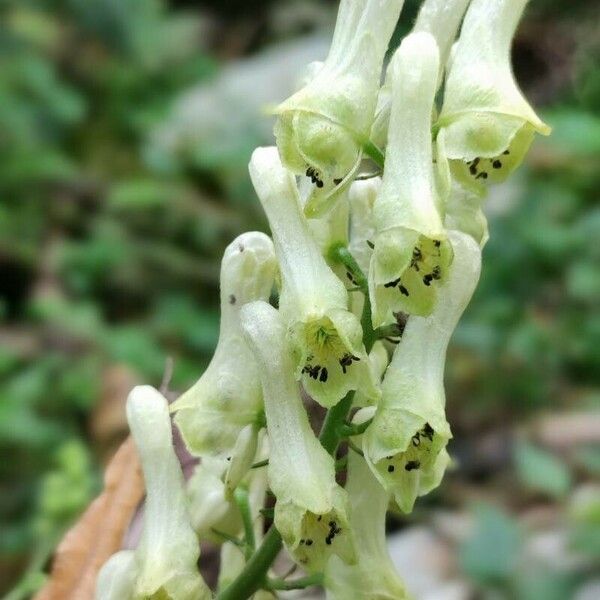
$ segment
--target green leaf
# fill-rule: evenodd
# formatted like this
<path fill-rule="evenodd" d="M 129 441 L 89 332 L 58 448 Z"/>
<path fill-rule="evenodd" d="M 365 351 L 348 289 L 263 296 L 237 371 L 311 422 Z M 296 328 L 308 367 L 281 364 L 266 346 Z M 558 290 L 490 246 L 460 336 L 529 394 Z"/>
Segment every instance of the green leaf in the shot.
<path fill-rule="evenodd" d="M 517 562 L 521 544 L 520 533 L 517 523 L 509 516 L 494 506 L 482 504 L 475 508 L 475 522 L 473 534 L 462 545 L 460 549 L 460 563 L 465 573 L 480 583 L 491 583 L 501 581 L 510 576 Z"/>
<path fill-rule="evenodd" d="M 551 111 L 547 111 L 542 115 L 553 128 L 552 135 L 548 140 L 544 140 L 540 143 L 547 144 L 564 152 L 582 155 L 593 155 L 600 152 L 600 118 L 590 113 L 574 109 L 558 109 Z"/>
<path fill-rule="evenodd" d="M 566 600 L 573 597 L 572 595 L 575 581 L 575 576 L 571 573 L 552 571 L 540 568 L 524 569 L 524 572 L 519 574 L 516 580 L 516 591 L 518 600 Z"/>
<path fill-rule="evenodd" d="M 526 488 L 557 498 L 564 497 L 571 487 L 571 475 L 565 464 L 555 456 L 525 441 L 517 443 L 514 452 L 514 458 L 518 476 Z"/>

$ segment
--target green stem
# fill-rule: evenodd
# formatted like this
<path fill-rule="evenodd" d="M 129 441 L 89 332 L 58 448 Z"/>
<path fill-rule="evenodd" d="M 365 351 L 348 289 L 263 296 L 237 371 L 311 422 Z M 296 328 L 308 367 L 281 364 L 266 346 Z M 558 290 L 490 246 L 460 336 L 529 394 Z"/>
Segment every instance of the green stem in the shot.
<path fill-rule="evenodd" d="M 395 324 L 386 325 L 378 328 L 374 330 L 374 333 L 377 337 L 377 339 L 381 339 L 399 337 L 402 335 L 402 331 L 399 325 L 394 323 Z"/>
<path fill-rule="evenodd" d="M 248 598 L 260 588 L 264 586 L 266 573 L 282 547 L 282 542 L 280 534 L 273 525 L 266 534 L 260 547 L 255 554 L 251 557 L 238 577 L 224 590 L 216 596 L 216 600 L 244 600 Z"/>
<path fill-rule="evenodd" d="M 348 447 L 357 454 L 363 457 L 364 457 L 364 455 L 363 451 L 350 440 L 348 440 Z"/>
<path fill-rule="evenodd" d="M 348 461 L 347 456 L 344 456 L 336 460 L 335 464 L 335 468 L 336 472 L 343 470 L 347 467 L 347 463 Z"/>
<path fill-rule="evenodd" d="M 370 140 L 363 145 L 363 150 L 377 165 L 380 169 L 384 169 L 385 156 L 383 152 Z"/>
<path fill-rule="evenodd" d="M 343 437 L 350 437 L 360 435 L 365 432 L 371 423 L 373 419 L 371 418 L 364 422 L 359 424 L 344 424 L 340 426 L 340 435 Z"/>
<path fill-rule="evenodd" d="M 312 575 L 289 581 L 280 578 L 274 579 L 270 579 L 268 583 L 268 588 L 275 590 L 289 590 L 304 589 L 311 586 L 322 585 L 324 580 L 324 577 L 322 573 L 317 573 Z"/>
<path fill-rule="evenodd" d="M 263 467 L 268 465 L 269 463 L 268 459 L 267 459 L 254 463 L 251 467 L 251 469 L 254 469 Z"/>
<path fill-rule="evenodd" d="M 225 541 L 228 541 L 236 546 L 240 548 L 244 548 L 244 543 L 234 536 L 221 531 L 211 526 L 210 530 L 212 533 L 221 538 Z"/>
<path fill-rule="evenodd" d="M 367 354 L 371 351 L 375 342 L 378 338 L 377 334 L 372 327 L 372 319 L 370 299 L 368 293 L 365 296 L 362 314 L 361 317 L 361 324 L 363 332 L 363 340 Z"/>
<path fill-rule="evenodd" d="M 243 527 L 244 527 L 245 542 L 244 553 L 247 561 L 248 561 L 256 549 L 256 543 L 249 500 L 248 491 L 242 487 L 238 487 L 234 492 L 234 497 L 242 518 Z"/>
<path fill-rule="evenodd" d="M 342 244 L 334 244 L 328 251 L 329 260 L 342 264 L 350 272 L 357 287 L 366 294 L 368 293 L 368 282 L 366 277 L 362 271 L 356 260 L 350 252 L 347 247 Z"/>
<path fill-rule="evenodd" d="M 354 391 L 350 391 L 346 396 L 328 411 L 324 420 L 319 437 L 320 442 L 329 454 L 334 455 L 342 438 L 340 434 L 340 424 L 344 423 L 353 401 Z"/>

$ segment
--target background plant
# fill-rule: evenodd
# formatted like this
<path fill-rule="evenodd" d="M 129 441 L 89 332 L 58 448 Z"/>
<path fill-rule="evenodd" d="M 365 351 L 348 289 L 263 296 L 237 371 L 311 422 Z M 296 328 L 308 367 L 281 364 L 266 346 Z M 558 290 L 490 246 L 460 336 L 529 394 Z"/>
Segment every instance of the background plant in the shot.
<path fill-rule="evenodd" d="M 253 115 L 234 144 L 225 134 L 210 141 L 213 153 L 199 152 L 204 140 L 184 140 L 172 154 L 147 141 L 162 123 L 172 123 L 173 101 L 187 88 L 202 80 L 216 82 L 227 61 L 242 54 L 252 54 L 328 19 L 315 5 L 299 16 L 290 9 L 271 12 L 261 3 L 261 13 L 251 21 L 243 9 L 197 25 L 223 34 L 248 25 L 249 33 L 235 49 L 225 41 L 206 43 L 207 36 L 195 35 L 183 11 L 205 18 L 215 7 L 132 1 L 129 11 L 118 9 L 120 2 L 4 2 L 3 53 L 0 81 L 1 163 L 0 246 L 3 297 L 0 445 L 12 459 L 2 464 L 1 558 L 6 588 L 15 581 L 40 537 L 32 521 L 47 514 L 57 536 L 93 494 L 94 482 L 81 484 L 82 497 L 46 513 L 41 476 L 74 470 L 81 458 L 54 456 L 54 448 L 77 441 L 81 454 L 97 465 L 109 441 L 94 434 L 89 419 L 111 367 L 126 364 L 139 378 L 159 386 L 167 356 L 174 356 L 173 389 L 184 389 L 200 374 L 216 342 L 218 262 L 225 244 L 235 233 L 261 225 L 244 172 L 250 151 L 264 136 Z M 449 366 L 449 398 L 462 468 L 414 519 L 425 524 L 439 507 L 461 507 L 471 499 L 470 482 L 478 481 L 515 516 L 541 499 L 563 513 L 573 485 L 589 480 L 598 468 L 597 450 L 584 443 L 568 454 L 549 455 L 539 463 L 529 446 L 517 446 L 518 470 L 512 471 L 507 455 L 514 426 L 549 409 L 598 408 L 593 388 L 599 360 L 596 341 L 600 324 L 593 310 L 599 292 L 594 239 L 598 232 L 597 195 L 599 77 L 594 59 L 594 34 L 585 3 L 539 2 L 533 4 L 517 45 L 515 59 L 521 79 L 547 107 L 543 117 L 555 127 L 552 139 L 538 143 L 529 165 L 490 208 L 493 234 L 487 248 L 481 285 L 457 334 Z M 476 552 L 465 552 L 462 566 L 479 586 L 513 587 L 517 571 L 526 591 L 554 572 L 568 591 L 578 578 L 551 565 L 536 579 L 509 562 L 495 561 L 490 511 L 477 512 Z M 531 461 L 569 471 L 564 487 L 551 490 L 531 474 L 540 472 Z M 506 441 L 499 453 L 473 460 L 489 438 Z M 146 45 L 140 32 L 159 31 L 162 44 Z M 508 502 L 502 490 L 507 477 L 520 492 Z M 595 552 L 574 522 L 575 538 L 587 553 Z M 407 28 L 417 3 L 407 4 L 399 31 Z M 555 44 L 539 51 L 540 27 Z M 507 555 L 524 542 L 516 535 L 504 547 Z M 468 559 L 490 557 L 486 568 Z"/>

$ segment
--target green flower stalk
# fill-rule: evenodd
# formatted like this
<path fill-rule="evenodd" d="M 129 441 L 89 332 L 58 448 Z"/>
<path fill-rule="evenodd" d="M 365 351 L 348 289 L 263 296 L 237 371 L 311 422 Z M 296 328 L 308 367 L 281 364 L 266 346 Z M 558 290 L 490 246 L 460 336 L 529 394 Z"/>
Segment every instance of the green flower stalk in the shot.
<path fill-rule="evenodd" d="M 429 34 L 421 32 L 408 35 L 394 56 L 390 67 L 393 85 L 393 101 L 390 119 L 389 140 L 381 189 L 374 203 L 374 214 L 377 232 L 369 272 L 369 288 L 372 307 L 373 326 L 377 327 L 395 322 L 395 313 L 400 311 L 418 315 L 427 315 L 433 310 L 437 296 L 437 289 L 446 277 L 453 253 L 442 222 L 441 207 L 442 201 L 438 196 L 435 183 L 430 128 L 439 65 L 437 48 L 434 38 Z"/>
<path fill-rule="evenodd" d="M 443 105 L 437 126 L 439 130 L 438 139 L 442 139 L 444 150 L 456 178 L 482 189 L 485 182 L 502 182 L 522 161 L 536 132 L 546 135 L 550 133 L 550 127 L 541 121 L 522 94 L 514 78 L 510 57 L 512 39 L 527 0 L 472 0 L 464 20 L 460 36 L 453 54 L 452 63 L 446 84 Z"/>
<path fill-rule="evenodd" d="M 348 452 L 348 473 L 346 487 L 350 500 L 350 523 L 357 540 L 357 565 L 346 565 L 335 555 L 329 562 L 326 570 L 325 583 L 328 600 L 401 600 L 408 597 L 403 583 L 396 571 L 387 550 L 385 524 L 390 495 L 374 477 L 364 459 L 354 452 Z"/>
<path fill-rule="evenodd" d="M 313 191 L 305 207 L 307 215 L 315 215 L 327 209 L 337 191 L 350 181 L 361 160 L 362 148 L 368 141 L 376 105 L 383 60 L 403 4 L 403 0 L 341 0 L 335 30 L 329 54 L 320 67 L 313 68 L 313 76 L 304 87 L 277 107 L 278 120 L 275 127 L 275 135 L 284 165 L 294 173 L 311 179 Z"/>
<path fill-rule="evenodd" d="M 286 330 L 278 311 L 264 302 L 254 302 L 243 307 L 241 313 L 242 325 L 249 345 L 255 355 L 260 368 L 270 449 L 268 469 L 269 485 L 276 498 L 274 521 L 286 547 L 295 560 L 310 572 L 323 570 L 331 555 L 336 554 L 346 562 L 352 562 L 355 557 L 354 541 L 348 524 L 346 492 L 336 483 L 334 460 L 321 445 L 311 429 L 293 373 L 294 367 L 286 338 Z"/>
<path fill-rule="evenodd" d="M 365 457 L 375 476 L 386 489 L 391 492 L 402 512 L 410 512 L 417 496 L 423 495 L 439 485 L 449 458 L 445 449 L 451 434 L 445 415 L 445 397 L 443 380 L 446 351 L 451 336 L 475 289 L 480 274 L 481 252 L 479 245 L 467 234 L 451 230 L 450 237 L 454 252 L 454 260 L 447 279 L 440 288 L 441 299 L 430 317 L 410 316 L 385 376 L 382 387 L 382 397 L 377 407 L 373 421 L 364 435 L 363 446 Z"/>
<path fill-rule="evenodd" d="M 239 312 L 242 305 L 250 301 L 269 298 L 273 285 L 277 267 L 272 241 L 265 234 L 258 232 L 249 232 L 238 237 L 226 248 L 221 265 L 220 293 L 221 299 L 221 317 L 219 341 L 212 360 L 201 378 L 171 406 L 172 410 L 176 412 L 175 421 L 191 454 L 198 456 L 212 456 L 231 457 L 238 437 L 243 430 L 255 441 L 262 418 L 262 393 L 256 364 L 244 341 L 239 325 Z M 242 458 L 238 451 L 236 460 Z M 246 441 L 251 444 L 252 439 Z"/>
<path fill-rule="evenodd" d="M 150 386 L 137 386 L 130 394 L 127 401 L 127 415 L 129 426 L 139 454 L 146 486 L 146 496 L 143 533 L 139 544 L 135 551 L 123 551 L 116 554 L 105 564 L 98 578 L 97 600 L 198 600 L 211 598 L 211 594 L 196 567 L 200 551 L 196 535 L 190 523 L 183 476 L 173 446 L 171 424 L 167 401 L 160 393 Z"/>
<path fill-rule="evenodd" d="M 282 165 L 276 148 L 257 148 L 252 156 L 249 167 L 252 181 L 270 224 L 281 275 L 280 311 L 287 326 L 286 335 L 293 353 L 296 378 L 301 380 L 308 394 L 325 407 L 332 407 L 351 390 L 361 389 L 366 396 L 374 400 L 379 394 L 362 339 L 362 330 L 359 319 L 348 309 L 348 293 L 344 285 L 327 264 L 313 238 L 301 209 L 295 179 Z"/>

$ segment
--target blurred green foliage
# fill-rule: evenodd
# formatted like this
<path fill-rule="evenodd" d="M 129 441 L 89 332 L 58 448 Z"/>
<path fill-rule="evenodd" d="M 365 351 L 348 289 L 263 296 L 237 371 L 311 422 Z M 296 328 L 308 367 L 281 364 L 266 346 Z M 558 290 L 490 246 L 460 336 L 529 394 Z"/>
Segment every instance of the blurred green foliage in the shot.
<path fill-rule="evenodd" d="M 21 598 L 40 584 L 37 574 L 53 544 L 98 489 L 97 441 L 90 434 L 90 414 L 102 394 L 107 367 L 124 364 L 143 381 L 159 385 L 168 355 L 174 358 L 172 389 L 184 389 L 202 372 L 218 336 L 218 272 L 222 249 L 237 232 L 264 226 L 245 175 L 248 154 L 261 139 L 251 122 L 232 148 L 186 148 L 186 153 L 159 154 L 149 141 L 157 128 L 166 122 L 177 100 L 190 88 L 218 77 L 222 67 L 214 57 L 218 52 L 235 56 L 254 51 L 279 36 L 276 21 L 260 21 L 259 32 L 226 52 L 213 40 L 230 30 L 240 32 L 256 17 L 247 5 L 266 11 L 267 3 L 239 3 L 217 26 L 205 14 L 215 4 L 149 0 L 3 0 L 0 11 L 0 452 L 11 459 L 0 462 L 0 592 L 29 567 L 29 576 L 18 591 Z M 455 337 L 448 370 L 448 394 L 454 432 L 472 435 L 500 421 L 509 427 L 548 409 L 600 406 L 594 391 L 600 369 L 600 245 L 600 208 L 600 81 L 598 33 L 590 3 L 535 0 L 514 51 L 520 79 L 545 107 L 544 118 L 555 128 L 551 138 L 537 142 L 529 163 L 510 186 L 493 192 L 489 205 L 491 239 L 486 249 L 481 285 Z M 523 598 L 567 598 L 573 585 L 569 575 L 536 570 L 514 579 L 513 552 L 523 544 L 518 525 L 506 514 L 485 506 L 475 511 L 476 529 L 461 553 L 463 568 L 476 581 Z M 519 489 L 557 499 L 568 498 L 574 485 L 599 472 L 598 448 L 581 448 L 575 467 L 525 442 L 516 447 L 514 456 Z M 573 544 L 598 557 L 598 511 L 580 503 L 571 509 Z M 409 0 L 396 39 L 407 29 L 419 3 Z M 554 36 L 556 55 L 539 48 L 541 39 Z"/>

